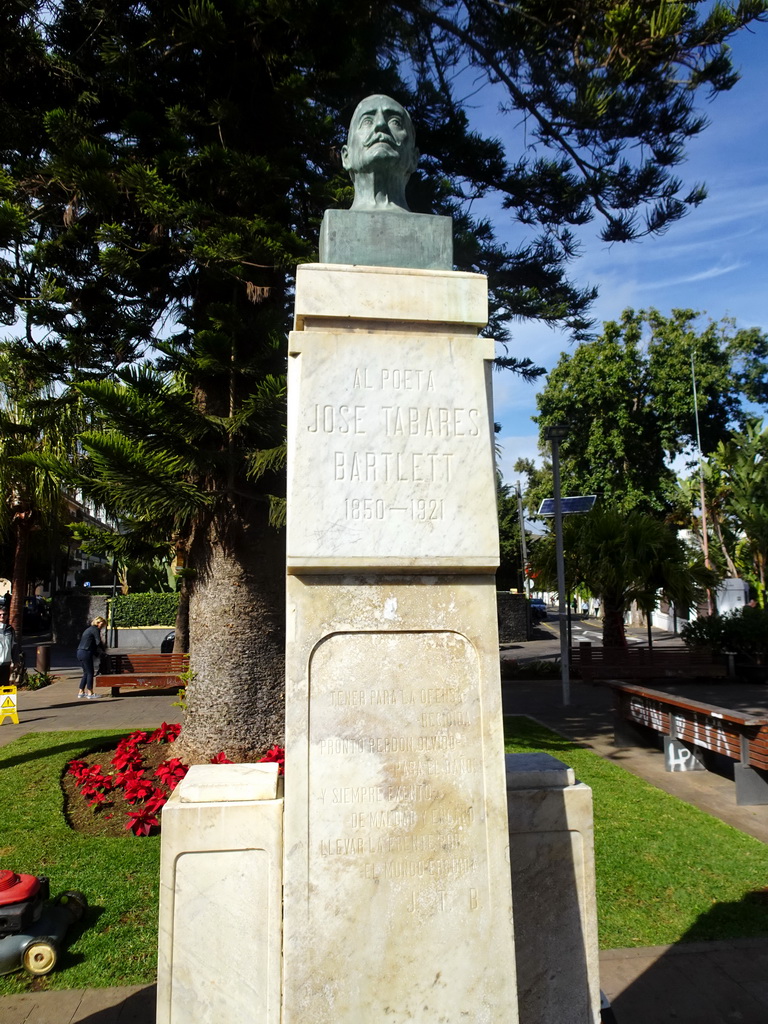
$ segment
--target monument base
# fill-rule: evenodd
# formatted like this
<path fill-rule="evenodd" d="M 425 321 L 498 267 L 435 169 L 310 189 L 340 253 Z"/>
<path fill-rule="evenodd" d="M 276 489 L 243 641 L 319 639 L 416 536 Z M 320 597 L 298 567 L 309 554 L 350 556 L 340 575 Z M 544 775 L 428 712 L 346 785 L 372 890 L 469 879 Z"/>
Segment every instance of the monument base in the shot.
<path fill-rule="evenodd" d="M 163 809 L 162 828 L 158 968 L 157 1024 L 280 1024 L 282 884 L 282 799 L 277 799 L 277 764 L 192 766 Z"/>
<path fill-rule="evenodd" d="M 321 226 L 319 250 L 320 263 L 374 266 L 434 270 L 453 270 L 453 256 L 452 217 L 403 212 L 367 210 L 326 210 Z"/>
<path fill-rule="evenodd" d="M 348 1024 L 465 1021 L 469 1024 L 513 1024 L 517 1019 L 511 889 L 507 857 L 507 831 L 495 586 L 494 576 L 352 575 L 288 576 L 285 874 L 284 1024 Z"/>
<path fill-rule="evenodd" d="M 594 856 L 592 789 L 575 781 L 573 770 L 549 754 L 506 754 L 507 788 L 516 955 L 520 1020 L 530 1024 L 596 1024 L 601 1021 Z"/>

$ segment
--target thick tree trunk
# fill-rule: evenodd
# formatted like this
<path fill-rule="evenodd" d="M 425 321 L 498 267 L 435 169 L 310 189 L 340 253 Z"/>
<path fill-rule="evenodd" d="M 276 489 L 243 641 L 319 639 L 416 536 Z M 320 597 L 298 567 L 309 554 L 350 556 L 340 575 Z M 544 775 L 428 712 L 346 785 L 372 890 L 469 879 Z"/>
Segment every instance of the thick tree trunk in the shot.
<path fill-rule="evenodd" d="M 30 534 L 34 525 L 33 515 L 31 511 L 19 509 L 13 513 L 14 549 L 14 557 L 11 583 L 12 591 L 10 610 L 9 623 L 15 631 L 16 643 L 21 644 L 23 624 L 23 612 L 25 603 L 27 586 L 27 566 Z"/>
<path fill-rule="evenodd" d="M 184 653 L 189 651 L 189 620 L 190 588 L 187 579 L 182 579 L 179 591 L 179 603 L 175 623 L 174 653 Z"/>
<path fill-rule="evenodd" d="M 626 639 L 624 625 L 624 608 L 603 597 L 603 647 L 626 647 Z"/>
<path fill-rule="evenodd" d="M 221 751 L 234 762 L 257 760 L 272 744 L 283 744 L 284 726 L 285 561 L 284 536 L 268 526 L 266 505 L 246 512 L 232 508 L 228 516 L 217 516 L 202 536 L 196 536 L 189 556 L 197 574 L 190 586 L 189 625 L 192 678 L 186 692 L 187 709 L 177 755 L 188 763 L 205 763 Z"/>

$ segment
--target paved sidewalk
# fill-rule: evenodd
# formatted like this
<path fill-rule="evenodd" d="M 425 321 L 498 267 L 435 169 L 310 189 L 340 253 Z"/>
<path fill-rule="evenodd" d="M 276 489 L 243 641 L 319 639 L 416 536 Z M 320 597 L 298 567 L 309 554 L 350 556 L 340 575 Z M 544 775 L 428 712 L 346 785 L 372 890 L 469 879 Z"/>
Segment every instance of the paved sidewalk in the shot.
<path fill-rule="evenodd" d="M 109 688 L 96 688 L 97 699 L 78 699 L 78 684 L 81 672 L 73 653 L 51 645 L 51 672 L 58 680 L 51 685 L 35 691 L 20 690 L 17 696 L 19 726 L 6 719 L 0 727 L 0 748 L 27 733 L 56 731 L 102 729 L 155 729 L 164 722 L 175 723 L 180 721 L 181 710 L 173 705 L 177 698 L 175 690 L 124 690 L 116 698 L 111 697 Z M 31 654 L 27 653 L 27 664 L 34 666 L 34 648 Z"/>
<path fill-rule="evenodd" d="M 601 986 L 609 1000 L 617 1024 L 764 1024 L 768 1019 L 768 940 L 737 940 L 726 942 L 602 951 L 600 955 Z M 0 997 L 0 1024 L 154 1024 L 156 1017 L 156 986 L 68 990 Z"/>
<path fill-rule="evenodd" d="M 117 988 L 85 989 L 74 989 L 0 997 L 0 1024 L 154 1024 L 156 1017 L 156 985 Z M 186 1024 L 196 1024 L 191 1020 Z"/>
<path fill-rule="evenodd" d="M 601 987 L 610 1000 L 617 1024 L 766 1024 L 768 1020 L 768 939 L 603 951 L 600 956 Z M 503 686 L 505 713 L 526 714 L 616 762 L 637 775 L 768 843 L 768 807 L 737 808 L 733 782 L 711 773 L 666 774 L 660 752 L 646 748 L 614 749 L 612 741 L 611 693 L 606 688 L 572 682 L 570 706 L 563 708 L 560 681 L 510 682 Z M 144 694 L 131 690 L 121 697 L 79 702 L 76 697 L 78 673 L 73 656 L 52 650 L 52 671 L 62 678 L 44 690 L 19 695 L 20 726 L 0 725 L 0 747 L 25 732 L 84 728 L 155 728 L 163 721 L 178 721 L 179 709 L 172 706 L 176 697 L 167 691 Z M 0 1024 L 155 1024 L 155 986 L 140 987 L 42 992 L 0 998 Z M 732 683 L 714 685 L 714 693 L 696 692 L 703 700 L 740 707 L 768 708 L 768 687 L 743 687 Z M 540 657 L 546 644 L 528 644 L 505 652 L 505 656 Z"/>

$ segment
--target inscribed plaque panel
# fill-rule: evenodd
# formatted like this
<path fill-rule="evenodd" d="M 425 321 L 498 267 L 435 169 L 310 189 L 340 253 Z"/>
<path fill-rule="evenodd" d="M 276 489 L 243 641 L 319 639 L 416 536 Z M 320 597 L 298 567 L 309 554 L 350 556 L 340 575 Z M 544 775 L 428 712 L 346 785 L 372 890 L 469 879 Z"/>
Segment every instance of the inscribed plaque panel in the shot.
<path fill-rule="evenodd" d="M 487 735 L 477 652 L 465 637 L 453 631 L 337 633 L 324 640 L 312 654 L 309 676 L 309 754 L 307 764 L 307 895 L 304 957 L 298 968 L 301 1009 L 297 1018 L 321 1024 L 349 1024 L 378 1020 L 432 1024 L 447 1020 L 494 1024 L 515 1019 L 511 965 L 497 955 L 511 933 L 507 874 L 491 869 L 497 856 L 488 846 L 503 821 L 489 820 L 484 743 Z"/>
<path fill-rule="evenodd" d="M 289 373 L 288 570 L 331 571 L 337 567 L 458 571 L 496 568 L 498 558 L 492 416 L 489 375 L 493 346 L 488 340 L 464 335 L 389 335 L 369 339 L 361 333 L 301 332 L 292 334 Z"/>

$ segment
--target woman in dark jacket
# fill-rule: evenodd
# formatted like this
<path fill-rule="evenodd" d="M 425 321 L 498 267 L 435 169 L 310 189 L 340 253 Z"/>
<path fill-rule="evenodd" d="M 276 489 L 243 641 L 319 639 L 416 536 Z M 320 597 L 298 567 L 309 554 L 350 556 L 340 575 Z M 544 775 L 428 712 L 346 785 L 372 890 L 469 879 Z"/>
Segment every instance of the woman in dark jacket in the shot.
<path fill-rule="evenodd" d="M 94 678 L 94 658 L 96 654 L 103 655 L 106 649 L 102 639 L 100 630 L 107 625 L 106 620 L 101 617 L 95 617 L 90 626 L 85 629 L 80 639 L 76 656 L 82 667 L 82 677 L 79 684 L 78 698 L 97 699 L 100 695 L 94 694 L 93 690 Z"/>

